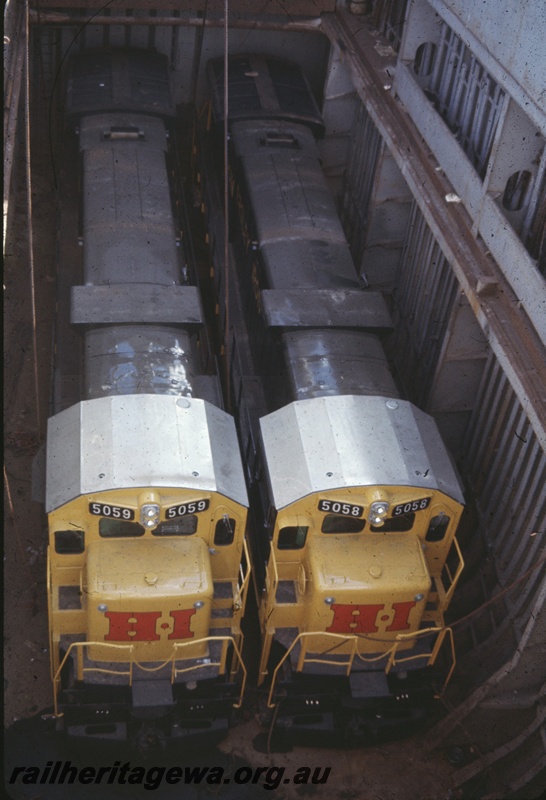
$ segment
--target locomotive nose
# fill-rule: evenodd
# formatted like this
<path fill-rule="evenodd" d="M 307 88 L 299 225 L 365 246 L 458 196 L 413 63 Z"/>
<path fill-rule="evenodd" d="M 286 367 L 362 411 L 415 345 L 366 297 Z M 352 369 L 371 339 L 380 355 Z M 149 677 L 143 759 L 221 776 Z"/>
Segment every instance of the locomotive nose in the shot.
<path fill-rule="evenodd" d="M 431 587 L 431 582 L 418 538 L 404 534 L 362 534 L 349 540 L 337 541 L 338 536 L 312 540 L 309 545 L 310 596 L 307 603 L 307 630 L 320 629 L 326 632 L 362 636 L 359 646 L 360 652 L 381 652 L 390 649 L 398 633 L 418 631 Z"/>
<path fill-rule="evenodd" d="M 213 589 L 207 549 L 202 539 L 159 540 L 143 538 L 129 541 L 98 541 L 90 543 L 88 554 L 87 587 L 88 625 L 90 639 L 94 644 L 89 647 L 89 658 L 93 660 L 120 661 L 128 659 L 126 649 L 111 647 L 107 645 L 132 645 L 132 656 L 135 661 L 161 661 L 171 658 L 176 643 L 195 640 L 191 655 L 196 658 L 206 655 L 204 646 L 196 643 L 208 635 Z"/>

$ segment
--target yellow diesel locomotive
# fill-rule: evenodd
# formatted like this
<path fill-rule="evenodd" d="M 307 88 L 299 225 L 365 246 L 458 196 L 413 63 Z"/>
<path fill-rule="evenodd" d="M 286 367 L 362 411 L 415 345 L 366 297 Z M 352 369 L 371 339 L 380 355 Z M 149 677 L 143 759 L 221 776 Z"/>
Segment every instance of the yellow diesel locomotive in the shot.
<path fill-rule="evenodd" d="M 151 52 L 109 49 L 83 51 L 72 58 L 68 76 L 66 114 L 77 135 L 81 157 L 83 277 L 71 290 L 71 322 L 82 332 L 82 401 L 60 410 L 48 422 L 45 504 L 49 522 L 48 591 L 51 661 L 57 726 L 70 736 L 89 741 L 130 741 L 143 750 L 173 741 L 221 739 L 242 697 L 246 673 L 241 657 L 241 624 L 250 569 L 245 540 L 248 501 L 234 421 L 222 408 L 217 380 L 200 366 L 199 338 L 204 316 L 198 288 L 190 283 L 181 261 L 169 179 L 169 131 L 174 114 L 167 59 Z"/>
<path fill-rule="evenodd" d="M 455 658 L 451 631 L 443 619 L 464 564 L 455 536 L 464 503 L 460 482 L 433 418 L 399 396 L 378 333 L 392 325 L 382 294 L 364 289 L 355 270 L 330 190 L 322 171 L 317 141 L 324 125 L 308 83 L 298 67 L 264 55 L 234 56 L 229 63 L 229 153 L 230 217 L 237 222 L 233 243 L 236 265 L 230 281 L 238 287 L 228 302 L 241 304 L 241 313 L 233 312 L 233 394 L 238 398 L 243 451 L 251 454 L 249 494 L 259 513 L 251 541 L 262 641 L 258 679 L 266 698 L 265 722 L 292 741 L 357 744 L 409 734 L 428 717 L 434 697 L 450 674 Z M 208 65 L 216 137 L 224 128 L 224 64 L 215 60 Z M 201 168 L 206 192 L 212 170 Z M 251 387 L 258 383 L 263 390 L 262 405 Z M 230 284 L 222 275 L 220 294 Z"/>

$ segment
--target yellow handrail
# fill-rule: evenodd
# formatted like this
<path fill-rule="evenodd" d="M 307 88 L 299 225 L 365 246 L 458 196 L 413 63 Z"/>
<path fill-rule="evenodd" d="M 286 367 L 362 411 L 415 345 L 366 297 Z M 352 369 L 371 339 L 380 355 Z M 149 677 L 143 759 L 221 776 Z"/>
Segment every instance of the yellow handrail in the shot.
<path fill-rule="evenodd" d="M 54 681 L 54 664 L 53 659 L 54 649 L 52 617 L 52 582 L 51 569 L 50 550 L 48 545 L 47 550 L 46 577 L 47 604 L 48 616 L 48 634 L 49 642 L 50 664 L 50 672 L 52 681 Z M 54 692 L 55 696 L 56 698 L 56 692 Z"/>
<path fill-rule="evenodd" d="M 70 655 L 75 648 L 78 648 L 77 652 L 78 664 L 78 680 L 83 677 L 83 669 L 81 661 L 82 657 L 82 648 L 93 646 L 101 646 L 113 649 L 123 649 L 131 651 L 135 648 L 133 644 L 126 645 L 122 645 L 100 642 L 89 642 L 74 642 L 70 644 L 53 678 L 54 694 L 54 713 L 58 717 L 58 704 L 57 700 L 58 692 L 58 685 L 61 679 L 61 672 Z M 130 668 L 128 672 L 95 668 L 91 668 L 85 671 L 96 671 L 107 672 L 116 675 L 129 675 L 131 685 L 132 681 L 132 666 L 133 662 L 131 658 L 130 662 Z"/>
<path fill-rule="evenodd" d="M 269 572 L 269 566 L 271 565 L 273 569 L 273 585 L 272 590 L 267 586 L 268 591 L 267 594 L 270 599 L 270 605 L 275 600 L 279 579 L 278 571 L 275 556 L 274 549 L 272 546 L 270 550 L 270 555 L 268 563 L 266 567 L 266 585 L 267 581 Z M 271 602 L 271 597 L 273 599 Z"/>
<path fill-rule="evenodd" d="M 248 545 L 245 537 L 243 540 L 243 548 L 246 560 L 247 568 L 246 574 L 243 573 L 242 562 L 239 566 L 239 570 L 242 581 L 241 585 L 238 588 L 236 596 L 234 599 L 234 609 L 244 611 L 246 603 L 246 589 L 247 589 L 252 569 Z"/>
<path fill-rule="evenodd" d="M 351 642 L 353 646 L 351 652 L 347 656 L 346 661 L 337 661 L 327 658 L 311 658 L 307 657 L 308 650 L 306 640 L 317 635 L 323 635 L 310 632 L 306 632 L 300 635 L 303 641 L 298 662 L 297 670 L 301 671 L 305 663 L 317 663 L 332 666 L 346 666 L 346 675 L 349 675 L 352 667 L 355 656 L 357 652 L 356 647 L 357 641 L 355 636 L 346 638 L 339 634 L 326 632 L 328 636 L 340 639 L 339 644 L 343 644 L 347 641 Z M 324 656 L 328 653 L 316 654 Z M 329 653 L 334 648 L 330 648 Z"/>
<path fill-rule="evenodd" d="M 464 568 L 464 562 L 461 550 L 458 543 L 456 538 L 454 537 L 452 542 L 455 547 L 459 561 L 459 564 L 457 569 L 455 575 L 451 581 L 451 584 L 448 590 L 445 594 L 444 603 L 444 607 L 447 607 L 451 599 L 457 584 L 460 576 Z M 446 566 L 447 569 L 447 563 Z"/>
<path fill-rule="evenodd" d="M 297 671 L 301 671 L 306 663 L 319 663 L 334 666 L 347 666 L 347 675 L 349 675 L 356 655 L 361 660 L 368 662 L 378 661 L 388 657 L 388 661 L 385 667 L 385 671 L 387 675 L 393 665 L 421 658 L 428 658 L 427 666 L 434 664 L 445 637 L 449 634 L 451 645 L 452 664 L 441 691 L 443 693 L 449 682 L 456 664 L 455 650 L 453 633 L 451 628 L 428 628 L 412 632 L 398 634 L 391 649 L 375 657 L 365 658 L 358 651 L 358 642 L 360 637 L 356 635 L 346 635 L 324 631 L 302 632 L 296 637 L 274 670 L 267 702 L 268 708 L 276 708 L 272 701 L 279 671 L 298 642 L 310 637 L 331 638 L 336 638 L 343 644 L 352 643 L 353 647 L 350 653 L 346 654 L 348 658 L 347 663 L 323 658 L 306 658 L 307 648 L 303 643 L 298 660 Z M 401 646 L 406 640 L 432 634 L 438 634 L 432 652 L 415 654 L 396 659 L 396 654 Z"/>
<path fill-rule="evenodd" d="M 196 641 L 190 640 L 182 642 L 176 642 L 173 646 L 173 654 L 172 683 L 176 675 L 196 669 L 214 666 L 222 667 L 222 671 L 218 672 L 222 675 L 224 670 L 228 644 L 232 643 L 237 658 L 237 662 L 241 667 L 243 675 L 241 685 L 241 689 L 238 703 L 234 703 L 233 708 L 241 708 L 247 677 L 247 671 L 243 661 L 241 652 L 234 638 L 230 636 L 210 636 Z M 176 658 L 174 657 L 176 650 L 207 641 L 222 641 L 223 645 L 221 657 L 220 661 L 203 663 L 182 669 L 176 669 Z M 234 673 L 235 669 L 230 671 Z"/>
<path fill-rule="evenodd" d="M 58 689 L 61 678 L 61 672 L 73 650 L 76 650 L 78 680 L 83 680 L 84 672 L 97 672 L 119 676 L 129 676 L 129 685 L 132 685 L 134 666 L 149 672 L 156 671 L 163 668 L 172 662 L 171 682 L 173 682 L 178 674 L 206 667 L 219 667 L 219 675 L 224 673 L 228 645 L 232 642 L 237 659 L 236 665 L 231 669 L 233 675 L 240 664 L 243 675 L 240 694 L 238 702 L 234 704 L 234 708 L 241 708 L 247 676 L 247 671 L 243 661 L 240 649 L 233 637 L 229 636 L 210 636 L 199 639 L 173 643 L 173 650 L 168 659 L 159 666 L 151 667 L 145 667 L 133 658 L 134 644 L 125 645 L 102 642 L 74 642 L 70 644 L 53 678 L 54 694 L 54 713 L 58 717 Z M 200 645 L 211 641 L 223 641 L 223 647 L 220 661 L 196 664 L 184 669 L 176 669 L 177 650 L 184 647 Z M 102 667 L 83 667 L 83 649 L 92 646 L 102 647 L 109 649 L 129 651 L 127 663 L 130 665 L 128 670 L 121 669 L 115 670 Z"/>
<path fill-rule="evenodd" d="M 427 666 L 432 666 L 435 662 L 439 652 L 443 644 L 445 637 L 449 634 L 451 649 L 452 664 L 441 691 L 441 694 L 445 691 L 456 665 L 456 657 L 453 630 L 449 627 L 437 627 L 425 629 L 411 633 L 401 633 L 396 636 L 397 642 L 402 643 L 408 639 L 437 633 L 436 641 L 430 653 L 423 653 L 413 654 L 396 659 L 396 653 L 398 649 L 398 644 L 391 652 L 388 664 L 386 665 L 385 672 L 388 673 L 393 665 L 423 658 L 429 658 Z"/>
<path fill-rule="evenodd" d="M 346 664 L 347 668 L 347 674 L 349 674 L 356 652 L 356 644 L 358 640 L 355 635 L 346 635 L 329 632 L 319 632 L 302 632 L 296 637 L 277 666 L 274 671 L 267 703 L 269 708 L 274 708 L 276 705 L 271 703 L 278 672 L 298 642 L 307 638 L 319 636 L 338 640 L 340 644 L 353 642 L 353 651 L 348 654 L 349 658 Z M 345 666 L 344 662 L 335 662 L 329 659 L 306 659 L 305 656 L 307 649 L 303 647 L 298 662 L 298 672 L 303 668 L 304 663 L 322 663 L 328 665 Z"/>

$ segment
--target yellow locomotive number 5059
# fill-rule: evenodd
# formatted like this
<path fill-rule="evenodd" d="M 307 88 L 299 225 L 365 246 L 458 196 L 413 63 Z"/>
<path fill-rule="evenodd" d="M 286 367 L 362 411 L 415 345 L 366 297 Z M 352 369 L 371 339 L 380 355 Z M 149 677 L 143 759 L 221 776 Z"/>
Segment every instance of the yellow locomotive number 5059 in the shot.
<path fill-rule="evenodd" d="M 134 519 L 135 513 L 132 509 L 104 503 L 93 502 L 89 504 L 89 513 L 96 516 L 110 517 L 115 519 L 132 520 Z"/>

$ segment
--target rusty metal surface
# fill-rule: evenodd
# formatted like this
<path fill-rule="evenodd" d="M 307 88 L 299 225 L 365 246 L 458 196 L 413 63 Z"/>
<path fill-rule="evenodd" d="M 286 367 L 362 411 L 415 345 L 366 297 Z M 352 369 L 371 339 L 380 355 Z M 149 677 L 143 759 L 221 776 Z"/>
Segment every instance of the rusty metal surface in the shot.
<path fill-rule="evenodd" d="M 178 11 L 170 7 L 158 16 L 151 13 L 147 16 L 133 15 L 136 4 L 131 2 L 126 6 L 128 14 L 123 14 L 124 7 L 115 7 L 118 13 L 110 14 L 95 13 L 92 17 L 92 24 L 111 26 L 117 25 L 130 26 L 134 25 L 184 27 L 215 28 L 224 26 L 224 20 L 222 16 L 207 17 L 195 15 L 178 16 Z M 259 30 L 279 30 L 313 32 L 320 33 L 317 13 L 313 17 L 297 16 L 292 14 L 261 19 L 244 17 L 229 21 L 231 25 L 240 29 Z M 85 24 L 88 13 L 90 23 L 93 9 L 83 9 L 75 7 L 73 3 L 59 4 L 55 3 L 55 10 L 31 9 L 29 13 L 30 24 L 41 25 L 51 24 L 60 25 L 78 25 Z M 66 7 L 66 12 L 57 10 L 58 6 Z M 141 6 L 145 10 L 155 10 L 148 6 Z"/>
<path fill-rule="evenodd" d="M 324 12 L 334 11 L 335 5 L 335 0 L 292 0 L 288 3 L 283 0 L 262 0 L 258 3 L 254 0 L 230 0 L 229 5 L 230 13 L 237 14 L 242 13 L 266 15 L 272 14 L 284 16 L 303 15 L 315 17 Z M 169 0 L 112 0 L 108 5 L 110 12 L 128 9 L 149 9 L 155 11 L 159 9 L 167 9 L 178 13 L 187 12 L 223 13 L 225 0 Z M 47 8 L 66 8 L 87 10 L 91 12 L 105 8 L 105 0 L 42 0 L 30 3 L 39 12 Z"/>
<path fill-rule="evenodd" d="M 334 15 L 325 15 L 322 20 L 322 29 L 341 50 L 353 76 L 356 89 L 394 157 L 436 239 L 440 244 L 474 312 L 494 351 L 516 392 L 542 446 L 546 448 L 546 388 L 544 378 L 545 348 L 522 309 L 518 308 L 518 299 L 507 284 L 501 271 L 489 255 L 483 243 L 476 240 L 472 233 L 472 221 L 461 204 L 446 204 L 445 196 L 453 189 L 435 168 L 436 164 L 408 116 L 385 87 L 373 46 L 374 40 L 358 20 L 339 11 Z M 493 287 L 489 293 L 479 293 L 484 285 Z"/>
<path fill-rule="evenodd" d="M 530 214 L 538 199 L 529 194 L 526 207 L 519 211 L 511 211 L 506 207 L 505 198 L 509 184 L 508 174 L 522 170 L 525 174 L 546 169 L 546 164 L 540 165 L 545 140 L 521 111 L 514 112 L 515 104 L 511 96 L 505 96 L 502 118 L 497 127 L 494 146 L 491 150 L 485 180 L 481 179 L 468 153 L 451 131 L 414 78 L 413 69 L 403 62 L 397 65 L 395 90 L 427 145 L 441 166 L 443 172 L 452 185 L 453 202 L 461 202 L 473 220 L 473 233 L 486 242 L 491 256 L 501 267 L 505 280 L 510 284 L 541 338 L 546 343 L 546 296 L 544 280 L 527 250 L 522 226 L 524 215 Z M 472 139 L 476 144 L 488 138 L 486 126 L 483 134 L 472 128 Z M 489 122 L 493 126 L 496 114 L 491 111 Z M 528 150 L 523 146 L 527 140 L 531 143 Z M 474 125 L 481 126 L 475 116 Z"/>

